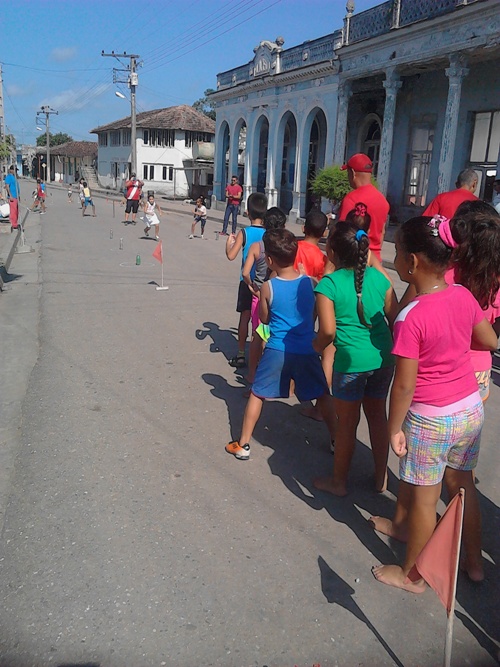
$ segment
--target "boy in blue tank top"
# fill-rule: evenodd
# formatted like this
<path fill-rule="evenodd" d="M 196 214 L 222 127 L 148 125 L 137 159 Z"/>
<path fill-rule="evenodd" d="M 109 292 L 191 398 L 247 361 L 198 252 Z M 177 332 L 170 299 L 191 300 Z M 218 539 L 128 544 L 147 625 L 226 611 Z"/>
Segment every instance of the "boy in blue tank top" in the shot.
<path fill-rule="evenodd" d="M 251 225 L 240 230 L 237 235 L 231 234 L 228 238 L 226 244 L 226 256 L 232 262 L 238 255 L 241 248 L 242 258 L 241 269 L 243 269 L 250 247 L 253 243 L 261 240 L 265 230 L 262 219 L 267 209 L 267 197 L 261 193 L 252 193 L 247 199 L 247 212 Z M 238 327 L 238 354 L 228 362 L 234 368 L 242 368 L 246 366 L 245 349 L 251 315 L 252 294 L 248 286 L 243 279 L 240 271 L 240 279 L 236 310 L 240 315 Z"/>
<path fill-rule="evenodd" d="M 266 259 L 270 270 L 276 272 L 276 276 L 262 285 L 260 303 L 260 321 L 269 324 L 270 336 L 258 367 L 245 412 L 240 440 L 227 444 L 225 450 L 240 460 L 247 460 L 250 455 L 250 440 L 256 424 L 260 416 L 264 399 L 289 398 L 291 380 L 295 381 L 295 393 L 300 402 L 316 399 L 332 439 L 335 434 L 335 416 L 332 406 L 332 400 L 318 354 L 313 350 L 315 299 L 312 278 L 301 275 L 294 267 L 298 246 L 297 238 L 287 229 L 268 230 L 263 237 Z"/>

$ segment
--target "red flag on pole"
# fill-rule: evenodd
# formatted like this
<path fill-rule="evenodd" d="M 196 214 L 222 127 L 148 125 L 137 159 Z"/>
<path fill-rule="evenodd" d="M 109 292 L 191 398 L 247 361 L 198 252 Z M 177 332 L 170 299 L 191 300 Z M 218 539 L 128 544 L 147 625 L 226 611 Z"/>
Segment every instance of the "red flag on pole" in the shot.
<path fill-rule="evenodd" d="M 162 264 L 163 264 L 163 256 L 162 245 L 162 241 L 160 240 L 157 245 L 153 253 L 152 252 L 152 256 Z"/>
<path fill-rule="evenodd" d="M 413 567 L 407 576 L 413 581 L 423 578 L 436 593 L 449 615 L 454 605 L 462 527 L 463 514 L 464 490 L 460 489 L 459 493 L 452 500 L 437 525 L 433 534 L 417 558 Z"/>

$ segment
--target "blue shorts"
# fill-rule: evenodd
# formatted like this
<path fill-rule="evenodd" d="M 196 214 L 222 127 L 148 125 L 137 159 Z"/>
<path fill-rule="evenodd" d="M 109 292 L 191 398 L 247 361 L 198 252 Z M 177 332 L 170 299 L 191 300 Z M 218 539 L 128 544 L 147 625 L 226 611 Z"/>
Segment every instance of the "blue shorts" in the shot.
<path fill-rule="evenodd" d="M 383 399 L 387 398 L 394 371 L 394 367 L 390 366 L 370 371 L 357 373 L 342 373 L 334 371 L 332 386 L 332 393 L 335 398 L 346 401 L 361 401 L 365 397 L 377 399 Z"/>
<path fill-rule="evenodd" d="M 281 398 L 288 398 L 290 394 L 290 386 L 291 380 L 295 381 L 295 394 L 300 402 L 318 398 L 328 392 L 328 387 L 319 357 L 315 354 L 297 354 L 266 348 L 256 371 L 255 380 L 252 387 L 252 393 L 262 399 Z"/>

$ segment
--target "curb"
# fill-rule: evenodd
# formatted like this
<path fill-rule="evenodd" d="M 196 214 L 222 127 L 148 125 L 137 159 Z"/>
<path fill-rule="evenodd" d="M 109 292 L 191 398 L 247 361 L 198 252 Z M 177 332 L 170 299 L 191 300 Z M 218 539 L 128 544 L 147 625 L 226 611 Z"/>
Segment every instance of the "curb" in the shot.
<path fill-rule="evenodd" d="M 14 255 L 21 236 L 21 229 L 19 225 L 17 232 L 9 234 L 9 240 L 5 242 L 5 247 L 8 251 L 6 258 L 0 257 L 0 292 L 4 292 L 4 282 L 8 280 L 8 271 Z M 2 246 L 1 251 L 5 250 Z"/>

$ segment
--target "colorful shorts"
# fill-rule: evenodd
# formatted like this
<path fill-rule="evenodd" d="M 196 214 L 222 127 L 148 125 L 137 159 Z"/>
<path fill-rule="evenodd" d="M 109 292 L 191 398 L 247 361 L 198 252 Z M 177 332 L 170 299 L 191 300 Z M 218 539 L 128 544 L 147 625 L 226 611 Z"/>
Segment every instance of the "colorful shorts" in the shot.
<path fill-rule="evenodd" d="M 461 471 L 469 471 L 476 468 L 479 454 L 480 439 L 484 418 L 483 404 L 481 402 L 466 409 L 447 416 L 431 417 L 408 411 L 403 426 L 408 453 L 399 461 L 400 479 L 413 485 L 422 486 L 436 485 L 442 481 L 446 467 Z"/>
<path fill-rule="evenodd" d="M 332 393 L 335 398 L 346 401 L 360 401 L 365 397 L 379 399 L 386 399 L 394 372 L 394 367 L 390 366 L 370 371 L 357 373 L 342 373 L 334 371 L 332 385 Z"/>
<path fill-rule="evenodd" d="M 295 383 L 295 394 L 300 402 L 319 398 L 328 392 L 328 387 L 318 354 L 297 354 L 266 348 L 256 371 L 255 381 L 252 386 L 252 393 L 262 399 L 283 398 L 288 398 L 290 393 L 290 385 L 292 379 Z"/>

